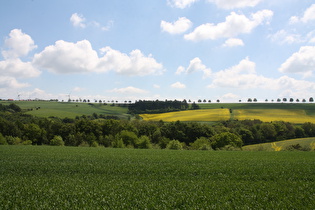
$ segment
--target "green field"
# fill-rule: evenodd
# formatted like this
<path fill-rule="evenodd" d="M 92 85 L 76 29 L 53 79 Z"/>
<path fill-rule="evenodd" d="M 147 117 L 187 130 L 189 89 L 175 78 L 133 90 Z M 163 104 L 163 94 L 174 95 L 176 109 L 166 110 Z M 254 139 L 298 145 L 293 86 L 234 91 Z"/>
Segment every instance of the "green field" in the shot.
<path fill-rule="evenodd" d="M 261 151 L 259 150 L 266 151 L 274 151 L 278 149 L 279 151 L 284 150 L 289 146 L 298 144 L 303 147 L 308 147 L 314 150 L 315 150 L 315 138 L 303 138 L 299 139 L 296 139 L 280 141 L 275 142 L 271 143 L 266 143 L 251 145 L 244 146 L 243 149 L 245 151 Z"/>
<path fill-rule="evenodd" d="M 148 150 L 60 147 L 38 146 L 0 146 L 0 209 L 315 209 L 315 196 L 315 152 L 242 152 Z"/>
<path fill-rule="evenodd" d="M 15 101 L 14 103 L 21 107 L 23 109 L 32 109 L 32 111 L 28 111 L 25 113 L 40 117 L 52 117 L 50 116 L 62 118 L 68 117 L 69 118 L 74 118 L 77 116 L 87 115 L 91 115 L 94 113 L 98 114 L 111 115 L 119 117 L 123 119 L 127 119 L 129 115 L 127 113 L 129 108 L 123 107 L 113 106 L 96 103 L 92 105 L 88 103 L 76 103 L 60 102 L 38 101 Z M 5 104 L 9 104 L 13 102 L 0 102 Z M 40 107 L 40 110 L 35 108 Z"/>
<path fill-rule="evenodd" d="M 310 122 L 315 123 L 315 103 L 199 103 L 201 110 L 188 110 L 184 111 L 155 114 L 142 114 L 141 117 L 145 120 L 152 120 L 157 121 L 161 120 L 166 121 L 187 121 L 214 122 L 231 119 L 234 120 L 251 120 L 258 119 L 265 122 L 278 121 L 284 121 L 299 124 L 306 122 Z M 13 101 L 23 109 L 32 109 L 32 111 L 28 111 L 25 113 L 40 117 L 51 117 L 51 116 L 63 118 L 73 118 L 77 116 L 97 114 L 110 115 L 116 116 L 122 119 L 128 119 L 130 116 L 127 107 L 122 107 L 106 105 L 95 103 L 92 105 L 88 103 L 77 103 L 38 101 Z M 2 101 L 3 104 L 7 104 L 12 103 Z M 36 107 L 40 107 L 40 109 L 36 109 Z"/>

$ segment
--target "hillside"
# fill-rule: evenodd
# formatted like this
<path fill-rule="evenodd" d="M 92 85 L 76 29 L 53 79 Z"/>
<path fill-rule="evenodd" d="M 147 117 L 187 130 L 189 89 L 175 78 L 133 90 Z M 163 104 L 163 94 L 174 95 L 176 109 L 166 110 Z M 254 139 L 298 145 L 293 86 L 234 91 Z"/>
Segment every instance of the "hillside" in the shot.
<path fill-rule="evenodd" d="M 128 119 L 129 115 L 127 113 L 128 109 L 125 107 L 114 106 L 95 103 L 75 103 L 61 102 L 39 101 L 14 101 L 15 105 L 16 104 L 24 110 L 29 110 L 25 113 L 40 117 L 56 117 L 63 118 L 67 117 L 70 118 L 74 118 L 77 116 L 87 115 L 91 115 L 95 113 L 99 115 L 105 115 L 116 116 L 123 119 Z M 7 105 L 13 102 L 0 102 Z"/>
<path fill-rule="evenodd" d="M 298 138 L 300 139 L 295 139 L 280 141 L 270 143 L 266 143 L 251 145 L 244 146 L 242 149 L 245 151 L 277 151 L 286 150 L 288 146 L 293 145 L 297 145 L 298 143 L 301 147 L 305 148 L 308 147 L 314 150 L 315 144 L 315 138 Z"/>

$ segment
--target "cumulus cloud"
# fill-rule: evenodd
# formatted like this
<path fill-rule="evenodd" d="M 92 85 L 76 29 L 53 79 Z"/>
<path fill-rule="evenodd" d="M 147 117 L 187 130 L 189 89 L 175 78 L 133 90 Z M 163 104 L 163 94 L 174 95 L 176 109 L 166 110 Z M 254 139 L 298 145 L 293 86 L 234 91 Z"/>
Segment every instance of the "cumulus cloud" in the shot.
<path fill-rule="evenodd" d="M 215 40 L 221 38 L 230 38 L 235 37 L 240 34 L 249 33 L 255 28 L 259 25 L 263 24 L 265 22 L 269 22 L 273 15 L 273 12 L 270 10 L 262 10 L 252 14 L 250 18 L 248 18 L 244 15 L 235 13 L 236 12 L 231 12 L 229 16 L 226 17 L 225 21 L 217 24 L 209 23 L 203 24 L 199 26 L 192 32 L 183 36 L 187 40 L 197 41 L 206 40 Z"/>
<path fill-rule="evenodd" d="M 142 76 L 152 74 L 161 74 L 163 71 L 163 65 L 156 62 L 152 55 L 146 56 L 139 50 L 134 50 L 128 55 L 120 52 L 109 47 L 105 47 L 100 50 L 102 57 L 99 57 L 96 51 L 92 47 L 88 40 L 83 40 L 76 43 L 68 42 L 60 40 L 53 45 L 47 47 L 41 52 L 35 55 L 33 61 L 34 64 L 39 67 L 55 73 L 65 74 L 70 73 L 100 72 L 114 71 L 119 74 L 128 75 L 137 75 Z"/>
<path fill-rule="evenodd" d="M 187 74 L 192 73 L 196 71 L 200 71 L 204 73 L 204 78 L 209 77 L 211 74 L 211 69 L 206 67 L 202 62 L 200 58 L 196 57 L 190 61 L 189 65 L 185 70 L 185 67 L 181 66 L 179 66 L 176 72 L 177 76 L 178 75 L 182 73 L 186 73 Z"/>
<path fill-rule="evenodd" d="M 120 74 L 124 75 L 135 76 L 133 75 L 143 76 L 151 74 L 157 75 L 162 74 L 164 70 L 162 64 L 156 62 L 156 61 L 150 53 L 148 56 L 143 55 L 143 53 L 138 49 L 131 51 L 129 55 L 120 52 L 109 47 L 101 48 L 101 51 L 104 56 L 100 58 L 100 61 L 97 67 L 98 71 L 107 71 L 112 70 Z"/>
<path fill-rule="evenodd" d="M 217 7 L 224 9 L 233 9 L 237 8 L 252 7 L 256 6 L 256 5 L 262 1 L 263 0 L 206 0 L 209 2 L 213 3 L 217 5 Z"/>
<path fill-rule="evenodd" d="M 70 22 L 72 23 L 74 27 L 85 28 L 86 26 L 85 21 L 86 21 L 84 17 L 83 16 L 83 15 L 77 13 L 73 13 L 75 14 L 72 14 L 70 18 Z"/>
<path fill-rule="evenodd" d="M 290 23 L 293 24 L 300 22 L 306 23 L 310 21 L 314 21 L 315 19 L 315 4 L 313 4 L 308 8 L 306 9 L 303 15 L 303 16 L 300 17 L 296 16 L 292 16 L 290 19 Z"/>
<path fill-rule="evenodd" d="M 109 20 L 105 26 L 94 20 L 90 21 L 87 21 L 85 17 L 81 14 L 75 13 L 71 15 L 70 20 L 71 24 L 75 27 L 81 28 L 85 28 L 90 26 L 98 28 L 102 30 L 103 31 L 107 31 L 113 26 L 114 22 L 113 20 Z"/>
<path fill-rule="evenodd" d="M 12 58 L 17 58 L 23 56 L 25 56 L 31 51 L 37 47 L 34 43 L 33 39 L 28 35 L 22 32 L 21 29 L 12 29 L 10 33 L 8 38 L 5 39 L 5 47 L 8 49 L 2 51 L 2 54 L 5 59 Z"/>
<path fill-rule="evenodd" d="M 234 38 L 230 38 L 228 39 L 227 39 L 223 45 L 223 47 L 231 47 L 244 46 L 244 42 L 240 39 Z"/>
<path fill-rule="evenodd" d="M 180 17 L 178 20 L 172 23 L 162 20 L 160 26 L 162 30 L 163 31 L 167 32 L 171 34 L 178 34 L 186 32 L 192 26 L 192 22 L 188 19 L 185 17 Z"/>
<path fill-rule="evenodd" d="M 148 91 L 141 89 L 130 86 L 129 87 L 123 88 L 116 88 L 112 90 L 107 91 L 110 92 L 122 94 L 143 94 L 148 93 Z"/>
<path fill-rule="evenodd" d="M 307 73 L 311 72 L 315 70 L 315 46 L 302 46 L 299 51 L 290 56 L 281 66 L 279 69 L 280 72 L 285 73 Z"/>
<path fill-rule="evenodd" d="M 21 78 L 28 78 L 40 76 L 41 72 L 33 66 L 31 62 L 23 62 L 18 58 L 14 58 L 16 59 L 9 59 L 2 61 L 0 61 L 0 76 L 11 76 Z"/>
<path fill-rule="evenodd" d="M 15 89 L 22 88 L 30 86 L 29 84 L 25 83 L 19 83 L 14 77 L 6 76 L 0 76 L 0 89 Z"/>
<path fill-rule="evenodd" d="M 190 6 L 194 3 L 198 1 L 199 0 L 167 0 L 168 5 L 170 5 L 170 6 L 178 8 L 183 9 Z"/>
<path fill-rule="evenodd" d="M 223 70 L 213 73 L 212 78 L 212 83 L 207 88 L 236 88 L 245 90 L 250 89 L 257 89 L 278 91 L 284 93 L 290 92 L 292 97 L 296 97 L 307 96 L 311 95 L 315 90 L 315 83 L 303 80 L 299 80 L 285 76 L 276 79 L 272 78 L 268 78 L 257 74 L 255 69 L 256 64 L 248 59 L 250 58 L 246 58 L 242 60 L 238 64 L 227 69 Z"/>
<path fill-rule="evenodd" d="M 293 34 L 286 31 L 282 29 L 282 30 L 277 31 L 276 33 L 268 36 L 273 42 L 277 42 L 281 44 L 288 44 L 299 43 L 304 41 L 301 36 L 300 34 Z"/>
<path fill-rule="evenodd" d="M 175 82 L 177 83 L 174 83 L 170 86 L 173 88 L 179 89 L 183 89 L 186 88 L 186 85 L 179 82 Z"/>

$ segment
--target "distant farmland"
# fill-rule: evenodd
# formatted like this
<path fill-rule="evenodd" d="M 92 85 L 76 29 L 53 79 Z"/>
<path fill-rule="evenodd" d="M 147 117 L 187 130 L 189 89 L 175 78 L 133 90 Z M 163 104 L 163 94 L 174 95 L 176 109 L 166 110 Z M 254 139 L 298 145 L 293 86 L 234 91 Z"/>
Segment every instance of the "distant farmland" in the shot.
<path fill-rule="evenodd" d="M 278 121 L 284 121 L 293 123 L 297 124 L 301 124 L 306 122 L 310 122 L 315 123 L 315 104 L 281 104 L 283 103 L 272 104 L 268 103 L 264 104 L 255 104 L 248 103 L 244 104 L 200 104 L 201 110 L 194 110 L 174 112 L 157 114 L 145 114 L 139 115 L 145 120 L 149 120 L 156 121 L 160 120 L 167 121 L 177 121 L 175 120 L 187 121 L 213 122 L 232 119 L 233 120 L 253 120 L 257 119 L 265 122 Z"/>

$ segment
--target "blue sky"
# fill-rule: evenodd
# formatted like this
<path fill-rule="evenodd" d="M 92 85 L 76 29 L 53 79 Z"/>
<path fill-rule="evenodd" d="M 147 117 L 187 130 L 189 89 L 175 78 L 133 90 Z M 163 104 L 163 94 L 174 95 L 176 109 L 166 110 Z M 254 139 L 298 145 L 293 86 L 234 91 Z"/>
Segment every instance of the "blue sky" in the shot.
<path fill-rule="evenodd" d="M 121 0 L 44 1 L 35 0 L 0 0 L 0 98 L 26 99 L 31 98 L 67 100 L 70 93 L 72 99 L 88 99 L 124 101 L 144 99 L 159 100 L 189 99 L 193 101 L 200 99 L 227 102 L 245 101 L 249 98 L 256 98 L 261 101 L 283 98 L 307 99 L 315 96 L 315 79 L 313 71 L 315 70 L 315 2 L 310 0 L 288 0 L 284 1 L 266 0 L 138 0 L 125 1 Z"/>

